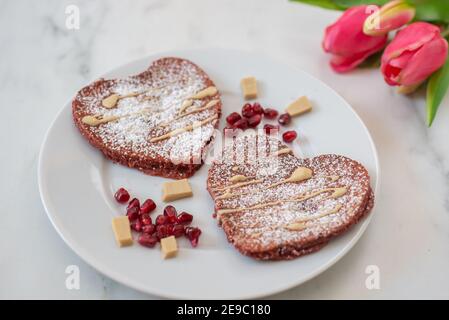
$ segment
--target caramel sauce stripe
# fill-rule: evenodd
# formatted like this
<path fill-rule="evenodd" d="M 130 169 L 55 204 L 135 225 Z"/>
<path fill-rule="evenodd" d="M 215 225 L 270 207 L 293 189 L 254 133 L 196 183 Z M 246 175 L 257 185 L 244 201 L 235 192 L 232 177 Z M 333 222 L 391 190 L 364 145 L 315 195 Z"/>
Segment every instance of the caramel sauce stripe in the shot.
<path fill-rule="evenodd" d="M 158 125 L 160 127 L 164 127 L 168 125 L 172 122 L 180 119 L 189 115 L 207 110 L 213 107 L 220 102 L 218 101 L 220 100 L 212 100 L 210 101 L 201 107 L 196 108 L 189 111 L 178 114 L 175 118 L 169 120 Z"/>
<path fill-rule="evenodd" d="M 160 136 L 152 137 L 149 141 L 153 143 L 168 139 L 172 137 L 174 137 L 185 132 L 188 132 L 200 127 L 206 124 L 214 121 L 218 119 L 218 114 L 213 116 L 205 119 L 194 123 L 182 128 L 178 128 Z"/>
<path fill-rule="evenodd" d="M 237 208 L 221 209 L 216 212 L 218 216 L 225 214 L 245 211 L 250 210 L 260 209 L 273 206 L 280 205 L 287 202 L 302 202 L 317 196 L 323 193 L 332 192 L 326 199 L 334 199 L 343 196 L 347 191 L 347 187 L 337 187 L 333 188 L 327 188 L 320 190 L 315 191 L 309 194 L 303 194 L 291 199 L 273 201 L 255 205 L 254 206 Z"/>
<path fill-rule="evenodd" d="M 293 172 L 288 178 L 282 180 L 270 185 L 266 187 L 267 189 L 275 187 L 284 183 L 294 183 L 304 181 L 310 179 L 312 176 L 312 170 L 308 168 L 302 167 L 297 167 Z M 228 191 L 228 190 L 248 185 L 252 184 L 263 183 L 263 179 L 257 179 L 253 178 L 254 180 L 247 181 L 238 183 L 234 183 L 235 178 L 244 178 L 246 181 L 248 178 L 241 175 L 237 175 L 230 178 L 230 182 L 234 184 L 232 184 L 221 188 L 215 188 L 211 190 L 216 191 Z M 230 198 L 232 194 L 230 196 L 228 193 L 227 197 Z M 235 195 L 241 195 L 240 193 Z"/>

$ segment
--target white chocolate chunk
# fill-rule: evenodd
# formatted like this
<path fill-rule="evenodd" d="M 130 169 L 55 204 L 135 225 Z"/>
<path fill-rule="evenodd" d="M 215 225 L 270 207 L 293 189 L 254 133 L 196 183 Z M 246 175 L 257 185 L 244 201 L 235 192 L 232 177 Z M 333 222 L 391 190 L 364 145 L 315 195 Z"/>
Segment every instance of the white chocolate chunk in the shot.
<path fill-rule="evenodd" d="M 172 181 L 164 183 L 163 188 L 163 201 L 166 202 L 177 200 L 182 198 L 191 197 L 193 194 L 191 187 L 187 179 L 181 179 L 183 180 Z"/>
<path fill-rule="evenodd" d="M 112 221 L 112 226 L 113 230 L 117 243 L 119 247 L 128 246 L 132 244 L 133 242 L 129 220 L 127 216 L 121 216 L 117 217 L 114 217 Z"/>
<path fill-rule="evenodd" d="M 257 98 L 258 94 L 257 87 L 257 82 L 255 77 L 246 77 L 241 80 L 241 86 L 243 94 L 245 100 L 253 99 Z"/>
<path fill-rule="evenodd" d="M 297 116 L 303 114 L 312 110 L 312 106 L 309 100 L 306 96 L 303 96 L 293 102 L 286 108 L 286 112 L 291 116 Z"/>
<path fill-rule="evenodd" d="M 178 249 L 177 242 L 175 236 L 168 236 L 170 237 L 162 238 L 161 241 L 161 249 L 163 258 L 165 259 L 175 257 L 178 251 Z"/>

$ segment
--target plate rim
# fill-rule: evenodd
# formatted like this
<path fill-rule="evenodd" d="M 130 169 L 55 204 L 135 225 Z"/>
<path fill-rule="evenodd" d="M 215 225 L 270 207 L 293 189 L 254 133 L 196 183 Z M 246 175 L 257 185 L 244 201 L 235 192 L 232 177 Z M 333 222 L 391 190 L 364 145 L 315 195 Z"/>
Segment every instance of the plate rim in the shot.
<path fill-rule="evenodd" d="M 59 225 L 55 218 L 50 212 L 48 206 L 49 198 L 45 193 L 43 173 L 43 161 L 44 153 L 50 133 L 57 121 L 65 110 L 67 106 L 71 104 L 74 95 L 71 95 L 63 105 L 51 122 L 45 133 L 39 152 L 37 173 L 39 193 L 41 201 L 47 216 L 56 231 L 67 246 L 87 264 L 100 273 L 124 285 L 143 293 L 155 295 L 156 298 L 183 299 L 192 299 L 181 295 L 169 294 L 137 283 L 120 273 L 118 274 L 94 258 L 86 251 L 64 235 L 62 231 L 63 227 Z M 295 72 L 301 73 L 319 83 L 341 100 L 354 115 L 364 130 L 367 135 L 374 158 L 376 181 L 374 188 L 373 187 L 375 198 L 378 198 L 381 181 L 381 168 L 377 148 L 370 132 L 365 123 L 354 108 L 340 94 L 327 84 L 321 80 L 307 72 L 295 66 L 265 54 L 261 54 L 254 51 L 209 47 L 211 48 L 170 50 L 151 53 L 116 66 L 85 83 L 89 83 L 114 71 L 139 62 L 143 60 L 151 61 L 160 56 L 178 56 L 218 50 L 248 55 L 249 54 L 256 54 L 277 64 L 287 66 Z M 365 232 L 375 212 L 375 207 L 372 212 L 366 217 L 362 221 L 358 231 L 335 256 L 325 263 L 297 281 L 293 281 L 287 285 L 255 294 L 241 295 L 237 294 L 234 299 L 256 299 L 279 293 L 301 285 L 316 277 L 331 267 L 343 258 L 354 246 L 360 239 Z"/>

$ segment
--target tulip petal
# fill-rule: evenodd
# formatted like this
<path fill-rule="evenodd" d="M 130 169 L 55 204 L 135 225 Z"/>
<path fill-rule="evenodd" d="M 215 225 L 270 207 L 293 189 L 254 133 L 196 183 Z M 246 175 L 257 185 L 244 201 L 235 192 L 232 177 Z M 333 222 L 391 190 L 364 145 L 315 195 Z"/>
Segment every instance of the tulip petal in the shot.
<path fill-rule="evenodd" d="M 359 54 L 356 56 L 346 57 L 334 55 L 331 59 L 330 64 L 334 71 L 338 72 L 339 73 L 344 73 L 352 70 L 358 66 L 359 64 L 363 62 L 366 57 L 367 56 Z"/>
<path fill-rule="evenodd" d="M 388 63 L 388 61 L 399 56 L 406 51 L 412 51 L 416 50 L 421 47 L 424 43 L 431 41 L 435 37 L 440 34 L 440 30 L 437 26 L 424 22 L 416 22 L 409 25 L 405 28 L 399 31 L 396 35 L 394 39 L 386 48 L 382 58 L 382 63 Z"/>
<path fill-rule="evenodd" d="M 387 64 L 382 70 L 383 75 L 385 80 L 388 84 L 393 86 L 398 85 L 399 75 L 401 71 L 401 69 L 393 66 L 389 64 Z"/>
<path fill-rule="evenodd" d="M 407 51 L 400 55 L 400 56 L 389 61 L 389 65 L 393 67 L 400 68 L 404 68 L 408 62 L 413 56 L 416 53 L 412 51 Z"/>
<path fill-rule="evenodd" d="M 386 42 L 387 36 L 376 37 L 368 36 L 363 33 L 363 25 L 366 18 L 369 14 L 368 6 L 357 6 L 346 10 L 340 18 L 333 24 L 327 27 L 325 31 L 325 36 L 322 44 L 325 51 L 339 56 L 350 57 L 357 53 L 365 53 L 369 51 L 374 47 L 378 47 Z"/>
<path fill-rule="evenodd" d="M 358 53 L 348 56 L 343 56 L 333 55 L 331 59 L 330 64 L 334 71 L 340 73 L 344 73 L 349 71 L 355 68 L 359 65 L 368 57 L 382 49 L 385 45 L 387 38 L 384 43 L 380 43 L 375 47 L 365 52 Z"/>
<path fill-rule="evenodd" d="M 446 40 L 442 38 L 437 38 L 423 45 L 413 56 L 399 75 L 399 81 L 402 85 L 409 86 L 423 81 L 431 74 L 440 68 L 444 63 L 447 57 L 448 48 L 448 44 Z"/>

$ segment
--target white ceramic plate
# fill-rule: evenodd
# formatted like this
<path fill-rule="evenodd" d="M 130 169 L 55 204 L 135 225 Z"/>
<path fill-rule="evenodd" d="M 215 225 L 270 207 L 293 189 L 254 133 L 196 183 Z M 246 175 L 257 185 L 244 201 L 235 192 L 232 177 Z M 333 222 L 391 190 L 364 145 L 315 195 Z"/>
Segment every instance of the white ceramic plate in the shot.
<path fill-rule="evenodd" d="M 178 200 L 174 204 L 177 208 L 194 214 L 194 223 L 203 230 L 199 246 L 193 250 L 185 239 L 180 240 L 180 251 L 177 259 L 161 260 L 159 248 L 149 249 L 137 245 L 121 249 L 116 246 L 111 228 L 112 217 L 123 213 L 124 207 L 116 203 L 113 197 L 115 190 L 123 186 L 140 199 L 153 198 L 162 210 L 161 185 L 166 179 L 144 175 L 138 171 L 114 164 L 104 158 L 100 152 L 89 145 L 73 125 L 70 100 L 63 108 L 49 129 L 41 150 L 38 175 L 41 198 L 49 218 L 64 241 L 82 258 L 99 271 L 111 278 L 141 291 L 166 297 L 194 299 L 198 298 L 221 299 L 255 298 L 273 294 L 300 284 L 319 274 L 331 266 L 353 247 L 369 223 L 369 217 L 316 253 L 292 261 L 270 262 L 260 262 L 241 255 L 228 243 L 222 231 L 211 216 L 213 212 L 213 203 L 205 188 L 208 166 L 204 166 L 190 179 L 195 198 Z M 141 59 L 108 72 L 105 77 L 123 77 L 138 73 L 147 68 L 153 60 L 165 56 L 177 56 L 189 59 L 196 63 L 208 73 L 222 93 L 224 115 L 239 110 L 243 103 L 239 84 L 242 77 L 253 74 L 260 82 L 260 102 L 264 105 L 282 107 L 301 95 L 306 95 L 313 101 L 314 111 L 294 120 L 293 126 L 300 132 L 301 148 L 295 144 L 297 154 L 310 156 L 323 153 L 335 153 L 348 156 L 363 163 L 369 171 L 372 179 L 372 186 L 377 193 L 379 166 L 375 147 L 368 131 L 353 109 L 333 90 L 318 80 L 303 72 L 258 55 L 234 51 L 215 49 L 211 50 L 170 52 Z"/>

